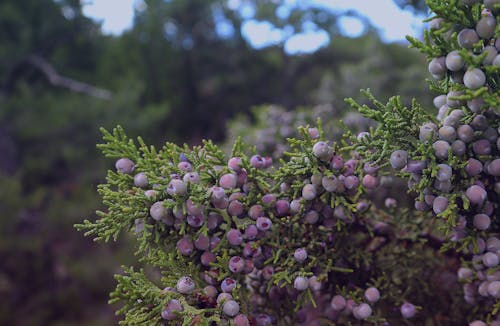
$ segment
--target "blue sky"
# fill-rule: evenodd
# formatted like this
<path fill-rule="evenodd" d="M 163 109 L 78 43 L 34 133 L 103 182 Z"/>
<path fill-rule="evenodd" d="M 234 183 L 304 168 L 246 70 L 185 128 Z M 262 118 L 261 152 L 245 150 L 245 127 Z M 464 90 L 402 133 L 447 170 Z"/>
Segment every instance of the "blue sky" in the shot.
<path fill-rule="evenodd" d="M 413 16 L 410 12 L 400 10 L 391 0 L 284 0 L 279 13 L 286 16 L 288 7 L 310 3 L 339 12 L 354 10 L 364 16 L 378 29 L 383 40 L 387 42 L 404 41 L 406 35 L 419 37 L 423 28 L 422 17 Z M 290 53 L 311 52 L 330 42 L 327 33 L 317 32 L 313 27 L 304 33 L 289 37 L 282 31 L 274 29 L 268 24 L 250 19 L 243 26 L 243 34 L 256 48 L 263 47 L 278 42 L 285 42 L 285 50 Z M 116 35 L 131 27 L 135 7 L 139 11 L 144 4 L 143 0 L 122 0 L 118 1 L 106 0 L 88 0 L 83 12 L 88 16 L 102 22 L 103 32 Z M 341 22 L 344 30 L 348 35 L 357 36 L 363 32 L 363 24 L 356 18 L 344 17 Z M 245 0 L 228 0 L 229 6 L 247 13 L 250 18 L 252 14 L 252 8 L 245 8 Z M 220 25 L 223 32 L 224 26 Z"/>

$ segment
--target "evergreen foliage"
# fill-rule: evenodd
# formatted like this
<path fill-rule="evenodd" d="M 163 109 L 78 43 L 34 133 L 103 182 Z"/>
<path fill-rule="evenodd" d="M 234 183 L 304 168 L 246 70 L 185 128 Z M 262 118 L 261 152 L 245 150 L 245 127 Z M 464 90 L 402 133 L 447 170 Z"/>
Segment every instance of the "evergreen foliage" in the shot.
<path fill-rule="evenodd" d="M 448 325 L 499 325 L 500 294 L 498 221 L 500 184 L 500 113 L 498 109 L 497 18 L 500 8 L 492 1 L 429 0 L 428 4 L 437 16 L 423 42 L 410 39 L 412 45 L 428 56 L 431 89 L 439 94 L 433 101 L 439 112 L 436 117 L 415 102 L 406 106 L 399 97 L 392 97 L 384 104 L 367 91 L 361 92 L 368 100 L 360 104 L 352 98 L 346 102 L 375 123 L 370 129 L 356 134 L 348 130 L 338 139 L 326 139 L 321 120 L 314 124 L 300 126 L 275 157 L 261 156 L 254 146 L 237 139 L 229 155 L 208 140 L 195 147 L 166 143 L 159 151 L 139 138 L 133 142 L 119 126 L 112 133 L 103 129 L 104 143 L 99 145 L 105 156 L 116 160 L 117 171 L 108 171 L 107 183 L 98 187 L 105 207 L 95 221 L 87 220 L 75 227 L 98 240 L 113 241 L 123 232 L 132 232 L 137 238 L 139 259 L 162 275 L 154 284 L 144 271 L 125 267 L 124 273 L 116 276 L 119 285 L 111 295 L 111 303 L 121 302 L 122 324 L 223 325 L 277 325 L 370 324 Z M 398 180 L 406 180 L 409 196 L 379 197 L 381 189 L 397 184 Z M 457 70 L 447 55 L 455 49 L 463 63 Z M 148 183 L 139 183 L 135 180 L 142 172 Z M 120 166 L 126 158 L 127 169 Z"/>

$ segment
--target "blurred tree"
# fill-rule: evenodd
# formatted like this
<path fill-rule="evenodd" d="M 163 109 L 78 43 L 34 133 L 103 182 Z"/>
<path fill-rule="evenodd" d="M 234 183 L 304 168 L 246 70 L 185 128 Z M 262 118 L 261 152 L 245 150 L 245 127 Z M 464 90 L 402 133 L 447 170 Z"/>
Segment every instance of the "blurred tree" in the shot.
<path fill-rule="evenodd" d="M 146 83 L 142 99 L 143 103 L 170 104 L 173 117 L 161 122 L 162 130 L 171 130 L 184 141 L 198 142 L 203 136 L 221 140 L 225 133 L 224 122 L 242 110 L 248 112 L 249 107 L 263 103 L 276 103 L 291 109 L 300 105 L 312 105 L 317 103 L 314 98 L 303 96 L 319 86 L 324 76 L 333 71 L 337 71 L 346 63 L 358 64 L 361 59 L 370 56 L 360 50 L 367 42 L 381 51 L 380 56 L 399 57 L 396 61 L 409 67 L 413 64 L 411 60 L 405 60 L 406 50 L 396 51 L 381 43 L 371 26 L 364 20 L 366 37 L 352 40 L 342 37 L 338 19 L 340 15 L 357 15 L 352 12 L 335 12 L 312 6 L 283 6 L 279 2 L 253 1 L 230 2 L 219 0 L 202 1 L 198 0 L 147 0 L 136 13 L 133 29 L 122 37 L 128 52 L 135 51 L 133 69 L 138 68 L 139 78 Z M 286 42 L 299 34 L 313 31 L 327 33 L 330 45 L 310 55 L 289 55 L 286 51 Z M 258 49 L 253 49 L 243 33 L 243 26 L 250 21 L 264 23 L 272 30 L 282 35 L 274 44 Z M 391 84 L 386 95 L 394 91 L 395 84 Z M 392 70 L 387 70 L 388 81 Z M 337 99 L 346 94 L 336 94 Z M 363 73 L 371 75 L 366 69 Z"/>
<path fill-rule="evenodd" d="M 427 14 L 428 12 L 428 7 L 425 0 L 392 0 L 402 9 L 412 11 L 412 12 L 420 14 Z"/>

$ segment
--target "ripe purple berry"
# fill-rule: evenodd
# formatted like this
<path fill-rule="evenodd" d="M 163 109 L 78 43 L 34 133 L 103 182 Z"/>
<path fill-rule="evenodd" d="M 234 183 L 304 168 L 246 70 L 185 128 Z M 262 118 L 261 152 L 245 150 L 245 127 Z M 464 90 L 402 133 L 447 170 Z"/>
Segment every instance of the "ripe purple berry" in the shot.
<path fill-rule="evenodd" d="M 228 265 L 230 271 L 234 273 L 238 273 L 242 272 L 245 266 L 245 262 L 241 257 L 237 256 L 234 256 L 230 258 Z"/>
<path fill-rule="evenodd" d="M 235 174 L 227 173 L 229 174 L 225 174 L 220 177 L 219 182 L 220 187 L 224 188 L 225 189 L 232 189 L 236 188 L 237 182 L 237 177 Z"/>
<path fill-rule="evenodd" d="M 184 309 L 180 301 L 175 299 L 171 299 L 164 308 L 161 313 L 162 318 L 166 320 L 175 320 L 178 316 L 177 312 L 182 312 Z"/>
<path fill-rule="evenodd" d="M 353 310 L 353 314 L 355 318 L 360 320 L 365 319 L 371 316 L 372 312 L 372 308 L 366 303 L 362 303 L 359 305 L 354 307 Z"/>
<path fill-rule="evenodd" d="M 336 311 L 340 311 L 344 309 L 346 305 L 346 301 L 344 297 L 340 295 L 335 295 L 332 299 L 330 304 L 332 309 Z"/>
<path fill-rule="evenodd" d="M 144 188 L 148 186 L 149 183 L 146 175 L 144 172 L 140 172 L 134 176 L 134 185 L 140 188 Z"/>
<path fill-rule="evenodd" d="M 232 229 L 227 232 L 227 237 L 229 244 L 235 246 L 239 246 L 243 241 L 243 237 L 240 231 L 236 229 Z"/>
<path fill-rule="evenodd" d="M 478 214 L 474 215 L 473 221 L 473 225 L 479 230 L 487 230 L 489 227 L 491 223 L 491 220 L 489 216 L 481 213 L 482 214 Z"/>
<path fill-rule="evenodd" d="M 236 301 L 232 300 L 228 300 L 223 303 L 223 312 L 228 316 L 232 317 L 236 316 L 239 312 L 240 308 L 239 304 Z"/>
<path fill-rule="evenodd" d="M 439 214 L 446 210 L 446 207 L 447 209 L 449 203 L 448 198 L 447 198 L 443 196 L 437 196 L 434 200 L 432 204 L 433 206 L 433 210 L 435 214 Z"/>
<path fill-rule="evenodd" d="M 182 196 L 182 195 L 186 194 L 187 190 L 187 184 L 181 180 L 177 179 L 172 179 L 168 185 L 166 191 L 169 195 L 173 196 L 174 195 Z"/>
<path fill-rule="evenodd" d="M 297 262 L 301 263 L 305 261 L 306 260 L 308 256 L 307 252 L 305 248 L 299 248 L 295 250 L 294 254 L 294 258 Z"/>
<path fill-rule="evenodd" d="M 235 316 L 233 320 L 234 326 L 250 326 L 250 323 L 246 315 L 242 314 L 238 314 L 240 315 Z"/>
<path fill-rule="evenodd" d="M 369 287 L 371 288 L 366 289 L 364 293 L 364 296 L 366 300 L 370 303 L 374 303 L 378 301 L 380 298 L 380 293 L 377 288 L 373 287 Z"/>
<path fill-rule="evenodd" d="M 417 312 L 417 310 L 415 306 L 413 304 L 409 303 L 405 303 L 401 306 L 400 310 L 401 314 L 405 319 L 409 319 L 413 317 L 414 317 Z"/>
<path fill-rule="evenodd" d="M 317 193 L 317 191 L 314 185 L 310 184 L 305 184 L 302 190 L 302 197 L 306 200 L 312 200 L 316 197 Z"/>
<path fill-rule="evenodd" d="M 396 150 L 391 154 L 390 159 L 390 163 L 393 168 L 398 170 L 403 168 L 406 164 L 408 159 L 408 155 L 407 151 L 401 150 Z"/>
<path fill-rule="evenodd" d="M 182 276 L 178 281 L 176 287 L 177 291 L 182 294 L 190 294 L 195 288 L 195 284 L 193 280 L 190 277 L 186 276 Z"/>
<path fill-rule="evenodd" d="M 237 284 L 235 280 L 231 278 L 225 278 L 221 283 L 221 290 L 225 293 L 229 293 L 233 291 Z"/>
<path fill-rule="evenodd" d="M 135 168 L 135 166 L 134 162 L 127 158 L 120 158 L 120 159 L 116 161 L 115 166 L 116 170 L 120 173 L 127 174 L 129 174 L 133 172 Z"/>
<path fill-rule="evenodd" d="M 308 288 L 309 284 L 309 282 L 308 278 L 300 276 L 297 276 L 294 281 L 294 288 L 299 291 L 304 291 Z"/>
<path fill-rule="evenodd" d="M 471 204 L 481 206 L 487 198 L 487 194 L 485 190 L 481 187 L 477 185 L 473 185 L 468 188 L 467 189 L 465 194 L 466 196 L 469 200 Z"/>
<path fill-rule="evenodd" d="M 475 43 L 479 42 L 479 37 L 474 29 L 467 29 L 462 29 L 459 33 L 457 38 L 458 40 L 459 45 L 467 49 L 471 49 Z"/>
<path fill-rule="evenodd" d="M 473 90 L 477 89 L 481 87 L 485 84 L 486 80 L 486 76 L 482 70 L 477 68 L 473 68 L 466 71 L 463 78 L 464 85 L 468 88 Z"/>
<path fill-rule="evenodd" d="M 186 237 L 179 239 L 176 246 L 180 253 L 185 256 L 190 256 L 194 249 L 194 247 L 193 243 L 191 239 L 187 237 Z"/>
<path fill-rule="evenodd" d="M 256 223 L 257 228 L 261 231 L 266 231 L 270 229 L 272 225 L 272 223 L 270 219 L 266 217 L 258 217 Z"/>

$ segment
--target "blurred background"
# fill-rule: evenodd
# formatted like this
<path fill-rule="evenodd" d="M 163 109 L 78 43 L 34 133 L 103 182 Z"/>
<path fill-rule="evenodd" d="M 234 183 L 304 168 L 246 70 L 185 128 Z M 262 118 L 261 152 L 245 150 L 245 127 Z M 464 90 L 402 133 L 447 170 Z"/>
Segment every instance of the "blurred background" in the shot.
<path fill-rule="evenodd" d="M 85 218 L 93 219 L 100 204 L 96 189 L 113 163 L 103 159 L 94 145 L 101 141 L 99 127 L 111 128 L 120 123 L 132 138 L 141 135 L 147 143 L 159 145 L 167 141 L 196 145 L 204 138 L 210 138 L 221 144 L 231 143 L 235 136 L 266 128 L 266 115 L 287 123 L 315 120 L 315 115 L 334 120 L 351 115 L 343 101 L 345 97 L 360 99 L 359 88 L 370 88 L 381 101 L 399 93 L 408 104 L 413 97 L 429 108 L 432 102 L 425 81 L 427 69 L 424 57 L 410 48 L 402 33 L 409 31 L 420 38 L 427 11 L 423 0 L 338 1 L 334 0 L 289 1 L 241 0 L 132 0 L 127 1 L 39 0 L 0 0 L 0 213 L 0 325 L 112 325 L 118 322 L 113 307 L 107 305 L 108 293 L 116 286 L 112 275 L 120 271 L 120 265 L 134 263 L 132 239 L 125 238 L 117 243 L 95 244 L 72 227 Z"/>

